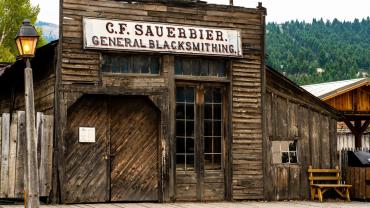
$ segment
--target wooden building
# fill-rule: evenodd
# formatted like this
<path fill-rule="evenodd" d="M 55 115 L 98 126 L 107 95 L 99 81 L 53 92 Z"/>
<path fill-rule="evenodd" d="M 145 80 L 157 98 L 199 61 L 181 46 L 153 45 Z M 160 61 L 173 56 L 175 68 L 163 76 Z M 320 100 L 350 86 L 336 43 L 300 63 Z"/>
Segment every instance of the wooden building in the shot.
<path fill-rule="evenodd" d="M 270 67 L 266 67 L 266 90 L 264 103 L 265 135 L 263 157 L 264 157 L 265 197 L 269 200 L 280 200 L 309 199 L 310 193 L 307 171 L 309 164 L 316 168 L 332 168 L 338 165 L 338 160 L 336 138 L 337 121 L 339 114 L 330 106 L 294 83 L 278 72 Z"/>
<path fill-rule="evenodd" d="M 343 115 L 341 121 L 344 122 L 353 134 L 355 138 L 355 147 L 362 147 L 366 146 L 363 142 L 362 136 L 368 129 L 370 122 L 370 78 L 360 78 L 358 79 L 346 80 L 324 83 L 302 86 L 307 90 L 324 101 L 337 110 Z"/>
<path fill-rule="evenodd" d="M 336 164 L 335 155 L 329 150 L 337 149 L 331 138 L 335 137 L 335 112 L 328 106 L 312 96 L 275 71 L 269 70 L 265 80 L 265 50 L 264 45 L 266 9 L 259 4 L 257 8 L 248 8 L 209 4 L 194 0 L 171 1 L 161 0 L 122 1 L 108 0 L 62 0 L 60 6 L 60 40 L 38 49 L 32 64 L 34 70 L 36 110 L 53 115 L 55 119 L 55 128 L 53 166 L 53 183 L 50 197 L 54 202 L 67 203 L 133 201 L 201 201 L 306 198 L 305 192 L 299 192 L 296 182 L 308 187 L 305 173 L 308 164 L 320 167 L 328 167 Z M 23 63 L 19 61 L 6 69 L 0 77 L 0 112 L 11 112 L 22 108 L 22 79 Z M 281 151 L 287 145 L 296 147 Z"/>

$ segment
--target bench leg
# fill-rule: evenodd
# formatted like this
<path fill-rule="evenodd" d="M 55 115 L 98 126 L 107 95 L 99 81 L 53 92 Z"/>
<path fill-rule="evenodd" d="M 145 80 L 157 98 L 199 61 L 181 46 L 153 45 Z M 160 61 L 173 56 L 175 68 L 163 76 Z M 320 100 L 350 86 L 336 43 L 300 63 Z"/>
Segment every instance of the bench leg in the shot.
<path fill-rule="evenodd" d="M 349 188 L 346 188 L 345 194 L 346 194 L 347 201 L 349 202 L 350 201 Z"/>
<path fill-rule="evenodd" d="M 321 188 L 317 188 L 318 196 L 320 202 L 324 201 L 323 200 L 323 196 L 322 193 Z"/>
<path fill-rule="evenodd" d="M 312 187 L 310 187 L 311 199 L 313 202 L 315 198 L 315 196 L 316 188 Z"/>

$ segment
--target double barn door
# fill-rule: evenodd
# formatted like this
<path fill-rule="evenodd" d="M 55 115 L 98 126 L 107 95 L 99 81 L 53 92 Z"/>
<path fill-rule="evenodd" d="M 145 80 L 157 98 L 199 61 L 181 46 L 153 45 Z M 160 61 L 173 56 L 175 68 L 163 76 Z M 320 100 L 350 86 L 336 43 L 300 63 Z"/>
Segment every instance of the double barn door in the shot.
<path fill-rule="evenodd" d="M 81 97 L 68 111 L 68 120 L 65 141 L 65 163 L 64 202 L 69 203 L 115 201 L 158 201 L 158 141 L 159 113 L 155 106 L 146 97 L 119 97 L 97 96 L 90 95 Z M 95 127 L 95 135 L 96 141 L 92 143 L 79 143 L 79 127 Z"/>

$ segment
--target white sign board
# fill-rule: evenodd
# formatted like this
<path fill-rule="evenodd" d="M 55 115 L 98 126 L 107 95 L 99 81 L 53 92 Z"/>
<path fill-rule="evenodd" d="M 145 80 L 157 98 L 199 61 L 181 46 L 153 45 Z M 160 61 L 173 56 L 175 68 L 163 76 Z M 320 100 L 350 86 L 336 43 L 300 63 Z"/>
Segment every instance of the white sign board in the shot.
<path fill-rule="evenodd" d="M 91 127 L 79 127 L 79 142 L 84 143 L 91 143 L 95 142 L 95 128 Z"/>
<path fill-rule="evenodd" d="M 174 25 L 159 23 L 154 23 L 144 22 L 108 20 L 101 19 L 83 18 L 84 44 L 84 49 L 91 49 L 123 50 L 132 51 L 148 51 L 189 54 L 240 57 L 242 56 L 241 41 L 241 35 L 239 30 L 231 29 L 214 28 L 178 25 Z"/>

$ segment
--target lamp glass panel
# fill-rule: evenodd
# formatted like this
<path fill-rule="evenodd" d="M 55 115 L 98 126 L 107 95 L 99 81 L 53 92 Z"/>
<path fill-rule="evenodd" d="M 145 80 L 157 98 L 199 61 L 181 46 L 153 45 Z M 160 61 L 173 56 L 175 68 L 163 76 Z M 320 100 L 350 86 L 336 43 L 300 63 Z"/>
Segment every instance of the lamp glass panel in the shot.
<path fill-rule="evenodd" d="M 20 39 L 22 47 L 23 54 L 20 55 L 27 56 L 34 56 L 36 46 L 38 38 L 34 37 L 21 37 L 18 39 Z"/>
<path fill-rule="evenodd" d="M 22 56 L 23 55 L 23 51 L 21 43 L 21 39 L 19 38 L 16 39 L 17 48 L 20 56 L 21 55 Z"/>

